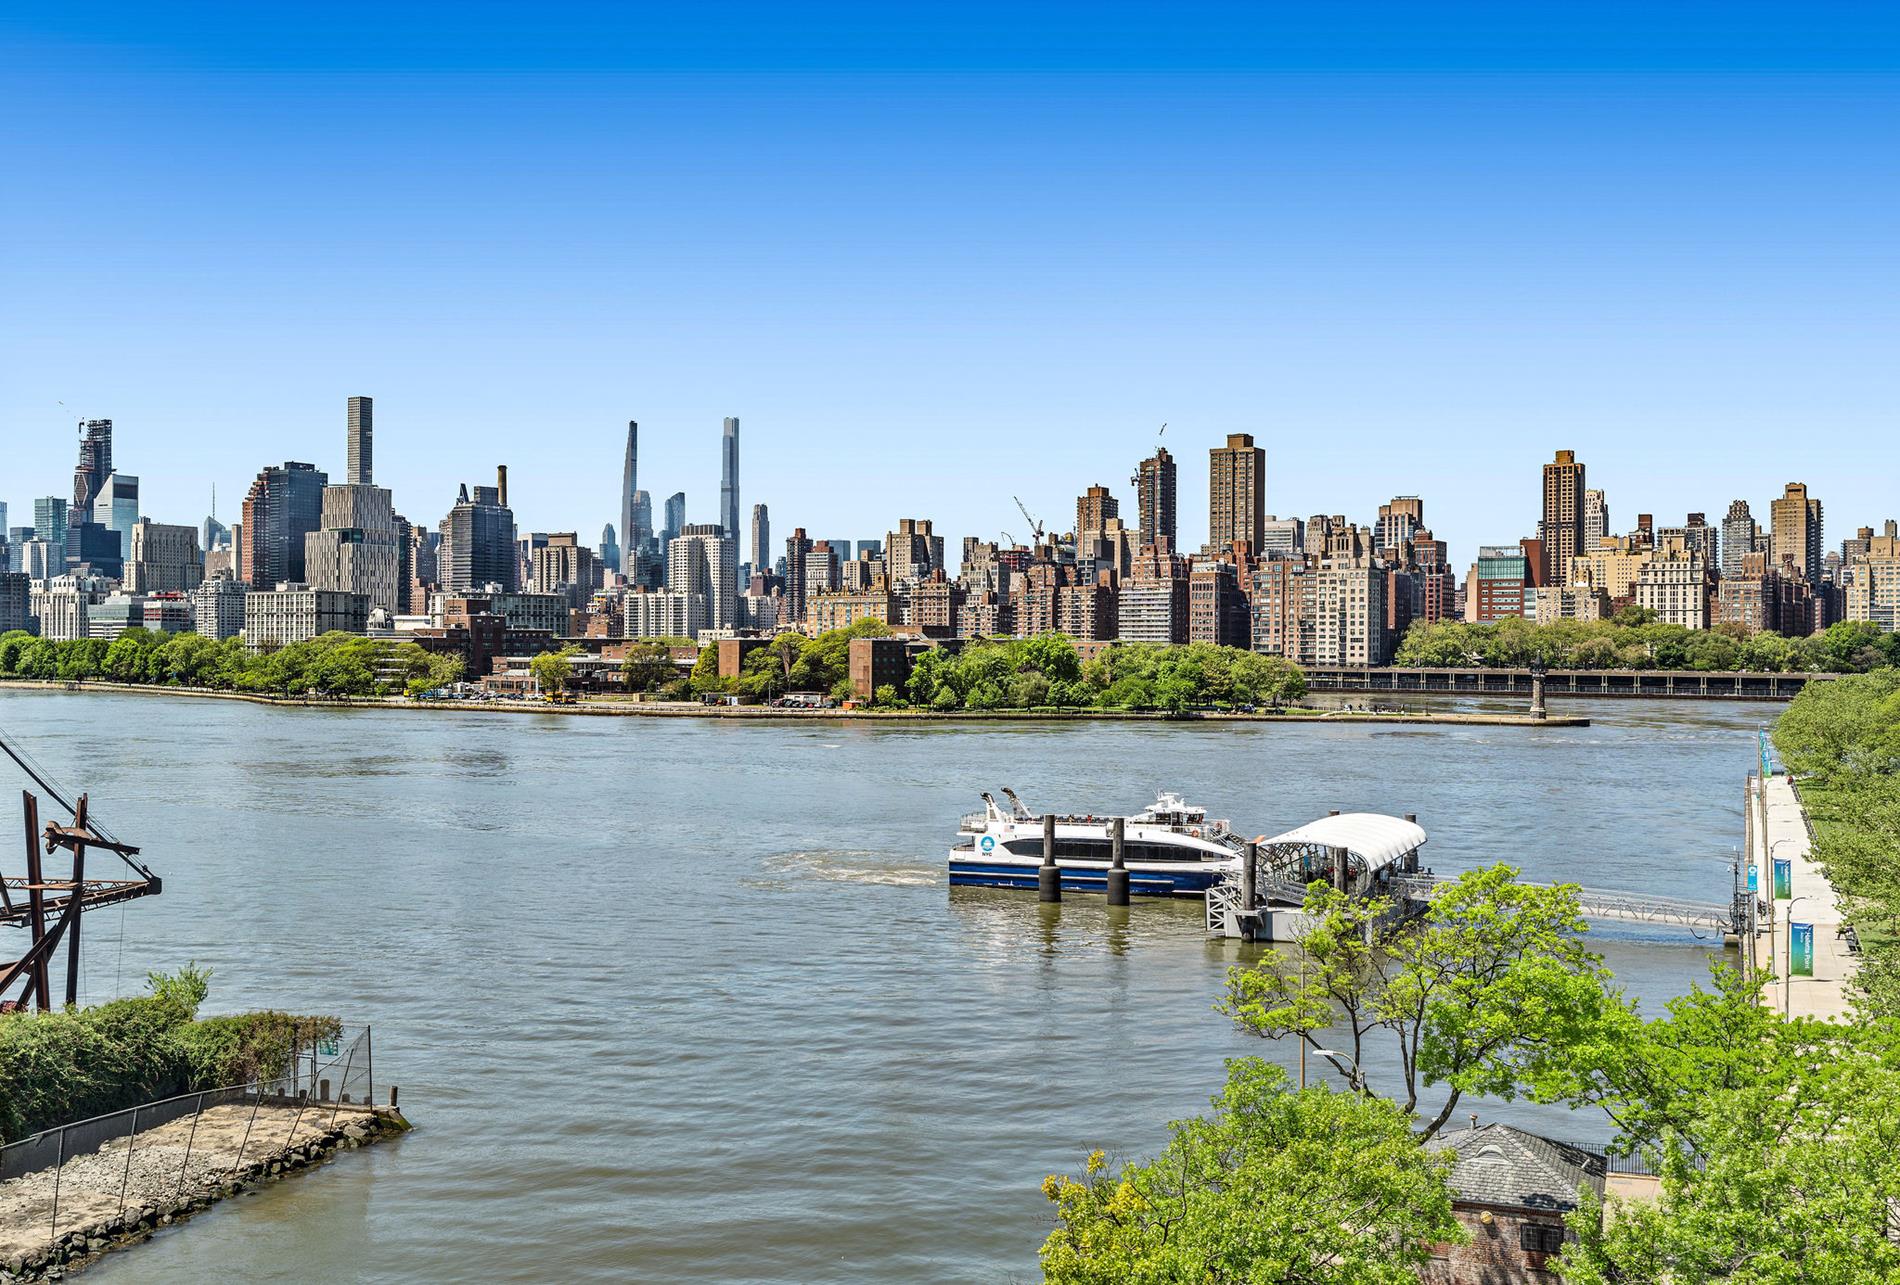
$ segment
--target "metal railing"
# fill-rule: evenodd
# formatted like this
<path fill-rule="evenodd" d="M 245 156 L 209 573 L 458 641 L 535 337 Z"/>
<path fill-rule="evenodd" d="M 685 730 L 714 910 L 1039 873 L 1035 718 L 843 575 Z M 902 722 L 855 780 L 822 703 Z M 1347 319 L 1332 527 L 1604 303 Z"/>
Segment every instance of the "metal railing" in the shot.
<path fill-rule="evenodd" d="M 56 1242 L 61 1235 L 124 1215 L 129 1208 L 172 1204 L 233 1182 L 247 1165 L 272 1157 L 300 1139 L 331 1129 L 344 1109 L 375 1105 L 371 1030 L 366 1027 L 349 1034 L 292 1047 L 280 1076 L 189 1092 L 41 1131 L 0 1148 L 0 1259 Z"/>

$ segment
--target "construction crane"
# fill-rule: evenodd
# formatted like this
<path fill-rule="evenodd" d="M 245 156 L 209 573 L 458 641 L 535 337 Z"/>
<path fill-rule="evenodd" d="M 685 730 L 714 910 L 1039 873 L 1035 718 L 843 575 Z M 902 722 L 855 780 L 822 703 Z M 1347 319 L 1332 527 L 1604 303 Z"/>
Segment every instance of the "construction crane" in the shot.
<path fill-rule="evenodd" d="M 1034 544 L 1038 546 L 1044 542 L 1045 534 L 1045 526 L 1032 515 L 1020 497 L 1013 497 L 1019 510 L 1030 527 Z"/>

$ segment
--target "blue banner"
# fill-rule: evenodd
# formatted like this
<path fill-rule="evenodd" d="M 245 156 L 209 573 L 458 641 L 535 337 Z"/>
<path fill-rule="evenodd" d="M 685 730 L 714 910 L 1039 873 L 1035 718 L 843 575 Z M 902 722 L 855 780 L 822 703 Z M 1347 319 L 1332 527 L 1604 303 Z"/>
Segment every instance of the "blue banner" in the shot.
<path fill-rule="evenodd" d="M 1757 893 L 1759 889 L 1759 874 L 1757 865 L 1750 863 L 1747 868 L 1747 890 L 1751 893 Z"/>
<path fill-rule="evenodd" d="M 1814 926 L 1810 923 L 1794 923 L 1789 924 L 1790 934 L 1789 953 L 1790 975 L 1812 977 L 1814 973 Z"/>
<path fill-rule="evenodd" d="M 1786 899 L 1791 897 L 1791 859 L 1773 859 L 1774 895 L 1777 899 Z"/>

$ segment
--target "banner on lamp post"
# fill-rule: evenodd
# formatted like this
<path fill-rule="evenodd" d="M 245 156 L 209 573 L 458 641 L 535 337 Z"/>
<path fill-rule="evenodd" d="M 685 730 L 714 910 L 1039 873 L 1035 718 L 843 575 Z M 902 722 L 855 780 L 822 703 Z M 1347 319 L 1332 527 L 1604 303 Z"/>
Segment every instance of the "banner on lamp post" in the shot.
<path fill-rule="evenodd" d="M 1791 859 L 1775 859 L 1773 863 L 1774 895 L 1777 899 L 1786 899 L 1791 897 Z"/>
<path fill-rule="evenodd" d="M 1791 923 L 1789 927 L 1790 932 L 1789 945 L 1790 976 L 1812 977 L 1814 973 L 1814 926 L 1810 923 Z"/>
<path fill-rule="evenodd" d="M 1747 890 L 1750 894 L 1759 892 L 1759 874 L 1757 865 L 1750 863 L 1747 868 Z"/>

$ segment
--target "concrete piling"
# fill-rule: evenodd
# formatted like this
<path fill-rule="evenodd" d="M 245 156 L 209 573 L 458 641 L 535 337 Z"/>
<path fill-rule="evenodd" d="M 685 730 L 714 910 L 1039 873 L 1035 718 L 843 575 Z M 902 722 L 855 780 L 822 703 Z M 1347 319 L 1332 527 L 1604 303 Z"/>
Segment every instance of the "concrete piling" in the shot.
<path fill-rule="evenodd" d="M 1125 863 L 1125 818 L 1117 817 L 1110 821 L 1111 864 L 1107 876 L 1107 901 L 1110 906 L 1127 906 L 1130 902 L 1130 889 L 1129 876 Z"/>
<path fill-rule="evenodd" d="M 1055 843 L 1056 819 L 1053 814 L 1046 814 L 1043 818 L 1043 858 L 1038 873 L 1039 903 L 1058 903 L 1062 900 L 1061 883 L 1061 873 L 1055 861 Z"/>

